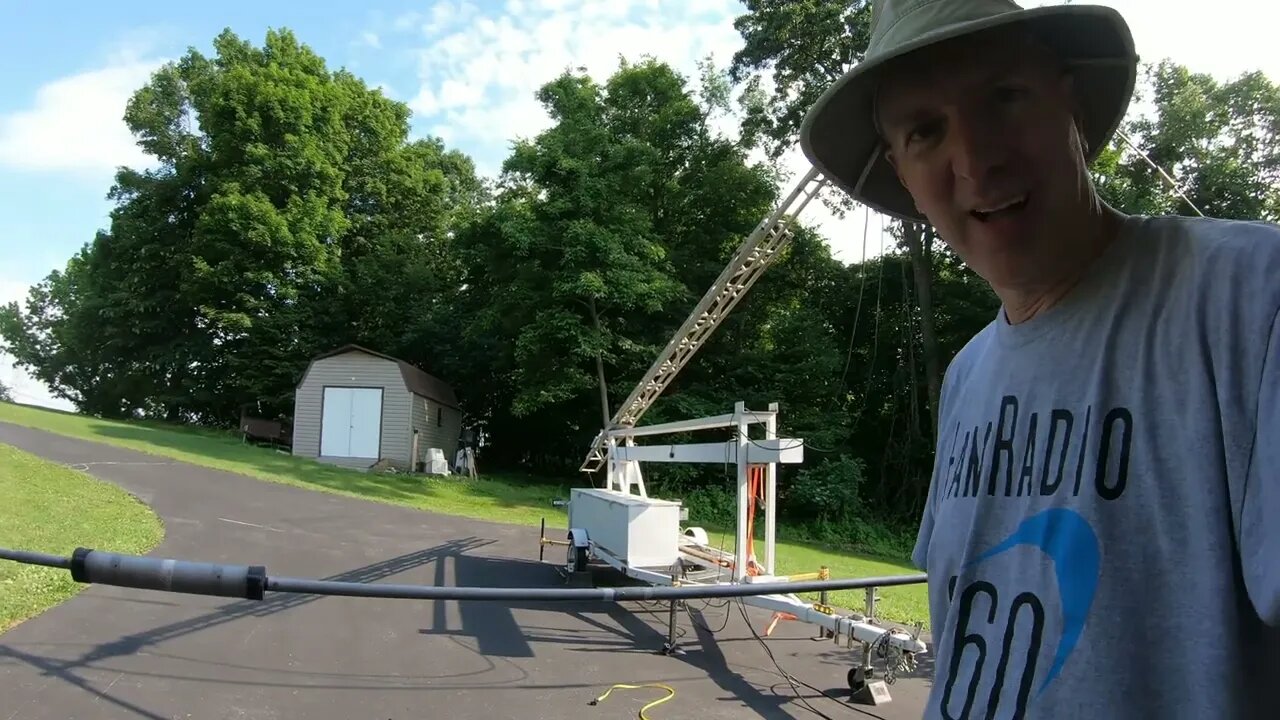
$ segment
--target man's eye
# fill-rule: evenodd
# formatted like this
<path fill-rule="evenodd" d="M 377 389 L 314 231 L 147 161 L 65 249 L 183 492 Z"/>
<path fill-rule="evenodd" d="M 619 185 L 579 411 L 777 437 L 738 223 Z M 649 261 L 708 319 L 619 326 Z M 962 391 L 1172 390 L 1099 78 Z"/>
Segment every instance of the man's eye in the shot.
<path fill-rule="evenodd" d="M 1027 94 L 1026 89 L 1020 86 L 1002 86 L 996 88 L 994 92 L 995 99 L 999 102 L 1004 103 L 1015 102 L 1024 98 Z"/>
<path fill-rule="evenodd" d="M 906 141 L 908 145 L 918 142 L 928 142 L 935 138 L 941 130 L 941 122 L 934 120 L 917 124 L 909 128 L 907 135 Z"/>

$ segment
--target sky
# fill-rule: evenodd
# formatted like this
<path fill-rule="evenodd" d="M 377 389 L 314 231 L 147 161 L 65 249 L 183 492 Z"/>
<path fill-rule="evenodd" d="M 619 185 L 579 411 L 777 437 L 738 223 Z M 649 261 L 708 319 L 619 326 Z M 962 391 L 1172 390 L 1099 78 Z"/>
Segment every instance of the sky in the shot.
<path fill-rule="evenodd" d="M 619 56 L 653 55 L 695 79 L 695 61 L 710 54 L 724 68 L 742 43 L 732 20 L 746 10 L 738 0 L 370 0 L 363 2 L 230 0 L 196 3 L 124 0 L 108 3 L 8 0 L 0 3 L 0 303 L 25 298 L 28 288 L 64 263 L 108 223 L 110 185 L 116 167 L 149 164 L 121 119 L 127 99 L 159 66 L 193 47 L 209 55 L 212 39 L 226 27 L 259 46 L 269 29 L 288 27 L 333 67 L 345 67 L 412 109 L 412 136 L 436 135 L 473 157 L 481 173 L 494 174 L 516 137 L 531 137 L 550 123 L 532 93 L 567 67 L 584 67 L 601 81 L 617 68 Z M 1209 5 L 1191 0 L 1098 0 L 1126 15 L 1143 62 L 1171 57 L 1195 70 L 1225 79 L 1255 68 L 1280 81 L 1280 53 L 1274 52 L 1272 36 L 1280 10 L 1275 3 L 1219 0 Z M 833 218 L 820 203 L 811 203 L 803 219 L 820 227 L 840 261 L 855 262 L 883 248 L 881 215 L 856 211 L 847 218 Z M 0 352 L 0 381 L 11 387 L 19 402 L 70 408 Z M 783 160 L 796 178 L 808 168 L 797 148 Z"/>

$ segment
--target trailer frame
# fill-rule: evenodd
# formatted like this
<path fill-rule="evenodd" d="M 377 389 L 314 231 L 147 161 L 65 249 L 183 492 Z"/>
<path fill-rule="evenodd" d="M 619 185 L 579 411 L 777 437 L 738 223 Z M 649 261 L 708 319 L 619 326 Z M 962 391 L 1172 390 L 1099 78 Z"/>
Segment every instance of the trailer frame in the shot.
<path fill-rule="evenodd" d="M 567 549 L 562 570 L 568 583 L 593 582 L 589 563 L 606 565 L 629 579 L 657 586 L 683 586 L 790 582 L 793 577 L 776 575 L 777 464 L 799 464 L 804 458 L 804 439 L 778 437 L 778 403 L 770 403 L 767 410 L 751 410 L 739 401 L 728 414 L 636 427 L 614 427 L 603 434 L 606 488 L 576 489 L 568 502 L 570 522 L 563 541 L 547 539 L 544 518 L 540 538 L 540 560 L 546 545 L 562 545 Z M 680 521 L 687 519 L 687 510 L 679 501 L 650 498 L 645 485 L 641 462 L 722 463 L 736 467 L 737 513 L 733 553 L 712 546 L 704 529 L 697 526 L 675 527 L 677 555 L 669 565 L 637 564 L 629 561 L 629 548 L 610 547 L 599 538 L 619 535 L 611 520 L 594 513 L 579 514 L 575 523 L 574 503 L 601 496 L 632 503 L 680 504 Z M 817 625 L 822 637 L 851 650 L 856 646 L 862 650 L 861 664 L 851 667 L 846 678 L 855 700 L 878 705 L 892 701 L 887 686 L 898 672 L 914 670 L 917 655 L 927 652 L 918 623 L 912 631 L 881 625 L 875 615 L 876 588 L 867 588 L 865 613 L 841 613 L 829 605 L 825 590 L 818 602 L 807 601 L 793 593 L 746 596 L 741 602 L 773 612 L 765 637 L 781 618 Z M 729 429 L 730 437 L 722 442 L 637 444 L 636 438 Z M 753 500 L 763 500 L 765 527 L 761 557 L 757 559 L 753 551 Z M 676 610 L 680 601 L 671 599 L 668 634 L 662 653 L 680 654 L 676 638 Z M 884 659 L 886 680 L 875 680 L 874 657 Z M 751 427 L 764 426 L 763 438 L 751 438 Z M 763 483 L 751 484 L 752 469 Z M 763 489 L 763 498 L 751 493 Z M 825 567 L 818 575 L 826 579 Z"/>

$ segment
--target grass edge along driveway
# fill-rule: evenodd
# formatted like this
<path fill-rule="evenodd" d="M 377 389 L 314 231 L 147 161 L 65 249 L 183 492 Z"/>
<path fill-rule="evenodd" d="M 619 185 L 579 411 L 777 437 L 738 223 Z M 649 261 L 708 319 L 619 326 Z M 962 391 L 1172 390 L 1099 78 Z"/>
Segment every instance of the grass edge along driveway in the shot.
<path fill-rule="evenodd" d="M 165 534 L 162 522 L 150 508 L 123 489 L 84 473 L 0 443 L 0 496 L 5 500 L 0 516 L 0 546 L 67 556 L 79 545 L 130 554 L 144 554 L 157 546 Z M 9 562 L 0 562 L 0 634 L 68 599 L 88 586 L 75 582 L 66 570 Z"/>
<path fill-rule="evenodd" d="M 565 509 L 551 505 L 554 498 L 568 498 L 568 483 L 558 487 L 513 476 L 483 475 L 479 479 L 367 473 L 334 466 L 243 443 L 229 433 L 150 422 L 117 422 L 54 410 L 0 402 L 0 421 L 102 443 L 269 481 L 357 498 L 405 506 L 436 513 L 530 527 L 530 552 L 536 549 L 538 524 L 545 516 L 549 530 L 567 525 Z M 776 568 L 779 573 L 815 572 L 825 563 L 834 579 L 918 573 L 908 564 L 805 544 L 778 540 Z M 892 622 L 929 624 L 926 588 L 922 585 L 879 589 L 877 615 Z M 865 604 L 864 590 L 832 592 L 830 603 L 859 611 Z M 722 544 L 723 529 L 708 528 L 713 543 Z M 725 546 L 731 550 L 734 539 L 730 531 Z"/>

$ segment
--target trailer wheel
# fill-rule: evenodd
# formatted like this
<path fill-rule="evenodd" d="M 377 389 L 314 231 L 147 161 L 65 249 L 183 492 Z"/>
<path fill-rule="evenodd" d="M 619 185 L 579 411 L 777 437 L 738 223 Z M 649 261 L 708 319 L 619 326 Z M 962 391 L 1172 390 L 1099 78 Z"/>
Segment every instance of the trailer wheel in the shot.
<path fill-rule="evenodd" d="M 874 670 L 865 670 L 861 667 L 852 667 L 847 674 L 847 680 L 850 691 L 856 693 L 863 689 L 869 680 L 871 680 L 874 674 Z"/>
<path fill-rule="evenodd" d="M 587 570 L 588 557 L 587 548 L 576 546 L 571 542 L 567 547 L 567 565 L 571 572 L 581 572 Z"/>
<path fill-rule="evenodd" d="M 568 544 L 564 558 L 564 564 L 570 573 L 580 573 L 586 569 L 586 554 L 587 548 L 573 542 L 573 534 L 568 535 Z"/>
<path fill-rule="evenodd" d="M 696 526 L 685 528 L 684 535 L 690 538 L 696 543 L 700 545 L 707 546 L 710 544 L 708 535 L 704 528 Z"/>

